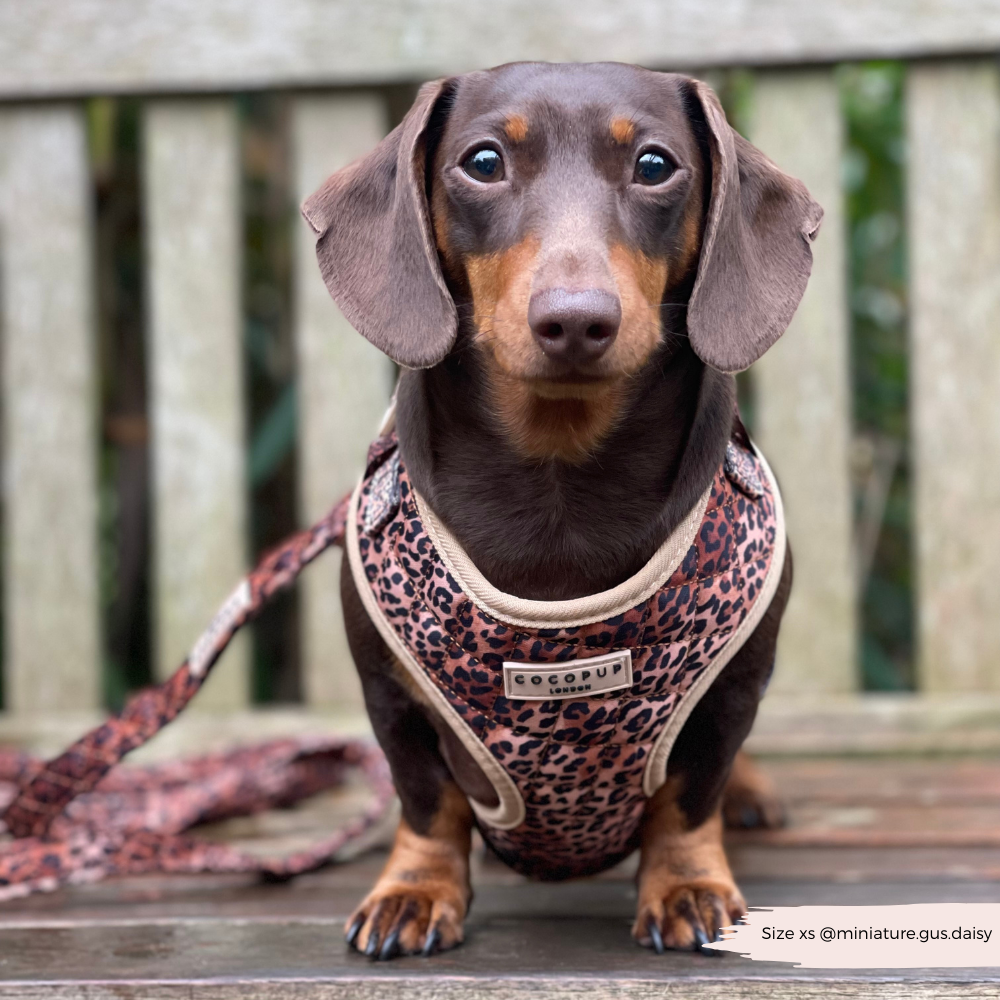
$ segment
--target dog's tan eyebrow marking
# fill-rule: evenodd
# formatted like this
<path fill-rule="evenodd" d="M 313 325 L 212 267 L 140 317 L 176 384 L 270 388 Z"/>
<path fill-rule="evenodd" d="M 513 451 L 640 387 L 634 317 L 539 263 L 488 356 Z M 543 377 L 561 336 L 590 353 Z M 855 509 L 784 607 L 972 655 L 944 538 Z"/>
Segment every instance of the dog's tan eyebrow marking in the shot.
<path fill-rule="evenodd" d="M 629 119 L 621 117 L 617 117 L 612 119 L 610 126 L 611 135 L 615 142 L 622 145 L 626 145 L 632 142 L 635 136 L 635 126 L 633 121 Z"/>
<path fill-rule="evenodd" d="M 510 141 L 517 143 L 521 142 L 526 138 L 528 131 L 528 123 L 525 117 L 519 114 L 513 114 L 506 117 L 504 129 Z"/>

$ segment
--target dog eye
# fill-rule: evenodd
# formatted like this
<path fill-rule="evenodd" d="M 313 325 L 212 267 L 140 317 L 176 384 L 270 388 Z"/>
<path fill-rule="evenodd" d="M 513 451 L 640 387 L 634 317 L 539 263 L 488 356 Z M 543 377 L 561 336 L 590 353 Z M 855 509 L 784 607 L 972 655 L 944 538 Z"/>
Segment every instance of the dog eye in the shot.
<path fill-rule="evenodd" d="M 502 180 L 504 176 L 504 165 L 500 154 L 492 148 L 486 147 L 473 151 L 463 164 L 464 171 L 472 178 L 482 182 L 490 183 Z"/>
<path fill-rule="evenodd" d="M 655 151 L 647 151 L 640 156 L 637 161 L 633 178 L 636 183 L 647 185 L 655 185 L 661 183 L 670 177 L 675 169 L 673 163 L 662 153 Z"/>

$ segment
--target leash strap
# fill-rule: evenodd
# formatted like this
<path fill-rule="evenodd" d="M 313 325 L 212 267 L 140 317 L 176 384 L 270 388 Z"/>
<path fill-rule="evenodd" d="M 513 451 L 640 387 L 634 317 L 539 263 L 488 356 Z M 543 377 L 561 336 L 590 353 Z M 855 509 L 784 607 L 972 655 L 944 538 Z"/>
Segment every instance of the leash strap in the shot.
<path fill-rule="evenodd" d="M 0 898 L 105 874 L 145 871 L 263 871 L 283 878 L 317 866 L 383 816 L 394 794 L 388 769 L 378 748 L 364 741 L 274 741 L 256 748 L 174 764 L 182 770 L 171 782 L 163 768 L 135 769 L 130 778 L 119 772 L 107 775 L 128 753 L 147 742 L 180 713 L 201 686 L 236 632 L 259 613 L 272 596 L 291 585 L 310 562 L 333 545 L 343 545 L 350 497 L 346 497 L 312 528 L 299 532 L 265 556 L 226 601 L 182 665 L 168 680 L 134 694 L 120 713 L 81 737 L 59 756 L 45 763 L 24 754 L 7 754 L 0 762 L 0 779 L 16 783 L 17 790 L 3 815 L 3 829 L 16 839 L 0 846 Z M 180 835 L 189 825 L 226 815 L 240 815 L 288 803 L 341 783 L 346 766 L 361 767 L 375 790 L 374 803 L 361 818 L 316 847 L 284 859 L 266 860 L 240 853 L 226 845 L 201 843 Z M 173 815 L 163 830 L 163 808 L 156 817 L 160 829 L 121 789 L 129 784 L 132 799 L 172 793 Z M 178 789 L 198 787 L 198 777 L 216 786 L 200 798 L 178 797 Z M 100 796 L 116 795 L 112 809 Z"/>

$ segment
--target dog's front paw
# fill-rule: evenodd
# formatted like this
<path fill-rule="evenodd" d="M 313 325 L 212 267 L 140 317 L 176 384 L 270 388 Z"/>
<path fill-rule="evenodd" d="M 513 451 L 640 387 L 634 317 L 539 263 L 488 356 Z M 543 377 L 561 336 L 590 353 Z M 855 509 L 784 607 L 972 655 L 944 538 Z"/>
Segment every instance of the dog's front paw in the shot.
<path fill-rule="evenodd" d="M 386 960 L 405 954 L 421 954 L 425 956 L 454 947 L 462 942 L 466 904 L 454 886 L 431 880 L 422 884 L 418 873 L 413 873 L 414 885 L 407 885 L 397 881 L 385 883 L 380 881 L 347 921 L 346 940 L 355 949 L 376 960 Z"/>
<path fill-rule="evenodd" d="M 646 879 L 641 887 L 637 917 L 632 929 L 633 938 L 642 946 L 651 948 L 661 955 L 666 949 L 699 950 L 706 944 L 720 939 L 722 928 L 735 923 L 747 910 L 738 888 L 731 882 L 707 879 L 700 879 L 680 884 L 656 886 L 657 879 Z"/>

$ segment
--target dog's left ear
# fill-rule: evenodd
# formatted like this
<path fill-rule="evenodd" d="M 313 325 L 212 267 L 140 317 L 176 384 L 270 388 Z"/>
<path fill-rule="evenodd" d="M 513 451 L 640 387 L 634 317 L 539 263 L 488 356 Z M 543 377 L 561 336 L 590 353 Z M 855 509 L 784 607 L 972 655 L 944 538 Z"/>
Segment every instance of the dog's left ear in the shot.
<path fill-rule="evenodd" d="M 325 284 L 348 320 L 362 335 L 401 366 L 412 368 L 432 367 L 449 353 L 457 333 L 457 310 L 442 276 L 432 235 L 425 187 L 427 126 L 436 104 L 449 88 L 447 79 L 425 84 L 403 121 L 368 155 L 332 175 L 321 188 L 303 202 L 302 213 L 317 235 L 317 255 Z"/>
<path fill-rule="evenodd" d="M 692 97 L 697 101 L 707 126 L 712 170 L 711 195 L 705 221 L 698 272 L 688 305 L 688 331 L 694 352 L 707 364 L 725 373 L 746 369 L 770 347 L 787 328 L 804 292 L 812 266 L 811 244 L 818 232 L 823 212 L 801 182 L 782 172 L 762 153 L 732 129 L 714 92 L 701 81 L 691 81 Z"/>

